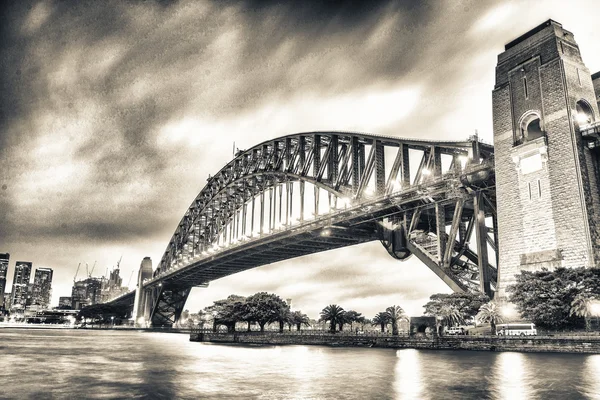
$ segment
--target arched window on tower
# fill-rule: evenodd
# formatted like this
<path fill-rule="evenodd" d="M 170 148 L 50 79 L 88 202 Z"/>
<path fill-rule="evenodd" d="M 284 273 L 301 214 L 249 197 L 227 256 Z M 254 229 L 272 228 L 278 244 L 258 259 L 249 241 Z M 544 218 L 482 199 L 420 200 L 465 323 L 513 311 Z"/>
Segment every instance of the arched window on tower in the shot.
<path fill-rule="evenodd" d="M 576 104 L 576 108 L 575 121 L 578 127 L 582 127 L 590 124 L 595 121 L 594 115 L 591 106 L 584 100 L 579 100 Z"/>
<path fill-rule="evenodd" d="M 526 114 L 521 118 L 520 127 L 518 134 L 518 136 L 515 140 L 515 145 L 519 145 L 536 139 L 545 136 L 543 129 L 541 120 L 539 114 L 535 112 L 531 112 Z"/>

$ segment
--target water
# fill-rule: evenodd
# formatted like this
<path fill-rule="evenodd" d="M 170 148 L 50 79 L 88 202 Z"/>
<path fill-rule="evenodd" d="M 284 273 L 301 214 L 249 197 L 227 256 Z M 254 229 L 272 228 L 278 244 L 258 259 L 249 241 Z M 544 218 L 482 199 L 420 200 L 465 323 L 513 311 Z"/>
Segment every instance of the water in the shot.
<path fill-rule="evenodd" d="M 68 399 L 94 398 L 237 399 L 529 399 L 600 399 L 600 355 L 536 354 L 453 351 L 434 351 L 351 348 L 333 348 L 314 346 L 254 346 L 220 345 L 188 342 L 188 335 L 163 333 L 72 330 L 40 330 L 0 329 L 0 398 L 33 399 L 47 398 Z"/>

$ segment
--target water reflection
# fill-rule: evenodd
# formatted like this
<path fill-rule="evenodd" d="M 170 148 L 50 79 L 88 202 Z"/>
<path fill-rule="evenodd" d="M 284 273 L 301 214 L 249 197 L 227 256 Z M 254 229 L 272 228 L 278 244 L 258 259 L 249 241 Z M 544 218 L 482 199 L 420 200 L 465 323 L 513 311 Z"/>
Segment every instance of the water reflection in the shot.
<path fill-rule="evenodd" d="M 497 355 L 495 362 L 492 368 L 492 382 L 495 398 L 508 400 L 521 399 L 528 399 L 535 396 L 535 391 L 531 384 L 530 372 L 526 367 L 526 356 L 521 353 L 505 352 Z"/>
<path fill-rule="evenodd" d="M 396 398 L 407 399 L 423 399 L 423 394 L 422 393 L 423 389 L 420 353 L 418 350 L 410 349 L 403 349 L 396 352 L 397 360 L 394 373 L 395 374 L 394 385 L 394 389 L 396 394 Z"/>
<path fill-rule="evenodd" d="M 583 374 L 583 382 L 582 393 L 586 395 L 590 399 L 600 399 L 600 355 L 591 355 L 587 357 L 584 365 Z"/>
<path fill-rule="evenodd" d="M 544 399 L 600 399 L 600 355 L 503 353 L 460 351 L 432 351 L 361 348 L 337 348 L 313 346 L 256 346 L 222 345 L 190 342 L 187 335 L 159 333 L 92 331 L 42 332 L 0 330 L 0 398 L 139 398 L 216 399 L 228 398 L 263 399 L 515 399 L 523 398 Z"/>

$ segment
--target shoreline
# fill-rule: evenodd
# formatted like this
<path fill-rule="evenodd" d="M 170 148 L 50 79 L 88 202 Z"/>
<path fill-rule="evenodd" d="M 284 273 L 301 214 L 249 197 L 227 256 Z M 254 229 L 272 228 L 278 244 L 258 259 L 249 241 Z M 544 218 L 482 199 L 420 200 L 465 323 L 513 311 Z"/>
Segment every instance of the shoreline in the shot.
<path fill-rule="evenodd" d="M 4 324 L 0 323 L 0 331 L 3 329 L 32 329 L 37 330 L 41 329 L 60 330 L 76 330 L 80 331 L 91 330 L 129 331 L 152 332 L 176 333 L 185 334 L 190 334 L 190 328 L 151 328 L 129 327 L 82 327 L 68 326 L 56 324 L 20 324 L 16 323 L 12 324 Z"/>
<path fill-rule="evenodd" d="M 435 350 L 456 350 L 532 352 L 541 352 L 583 354 L 600 354 L 600 336 L 528 336 L 524 337 L 468 336 L 420 337 L 396 336 L 378 336 L 326 334 L 316 335 L 269 333 L 218 333 L 193 331 L 190 335 L 190 341 L 229 344 L 260 345 L 316 345 L 332 347 L 365 347 L 403 349 L 405 348 Z"/>

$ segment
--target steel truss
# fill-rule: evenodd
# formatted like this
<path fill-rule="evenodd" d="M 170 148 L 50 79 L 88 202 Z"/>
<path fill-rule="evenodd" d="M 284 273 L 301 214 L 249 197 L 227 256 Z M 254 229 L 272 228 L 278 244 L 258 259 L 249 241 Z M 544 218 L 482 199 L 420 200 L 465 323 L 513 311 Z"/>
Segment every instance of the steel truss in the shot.
<path fill-rule="evenodd" d="M 161 286 L 156 292 L 157 294 L 150 317 L 152 327 L 160 327 L 162 326 L 171 327 L 179 320 L 188 296 L 191 290 L 191 287 L 165 287 Z"/>
<path fill-rule="evenodd" d="M 234 159 L 208 180 L 185 214 L 172 237 L 153 277 L 144 287 L 156 287 L 160 284 L 182 287 L 205 285 L 210 281 L 243 270 L 293 257 L 379 239 L 394 257 L 402 259 L 414 254 L 456 291 L 480 290 L 491 295 L 497 280 L 496 266 L 489 263 L 487 240 L 493 251 L 497 248 L 495 222 L 486 227 L 486 218 L 495 221 L 495 199 L 492 146 L 479 142 L 476 137 L 460 142 L 436 142 L 340 132 L 312 132 L 286 136 L 262 143 L 248 150 L 238 152 Z M 160 322 L 176 316 L 161 311 Z M 477 249 L 470 248 L 471 235 L 476 237 Z"/>

